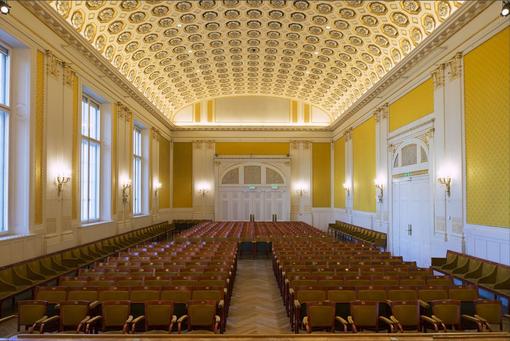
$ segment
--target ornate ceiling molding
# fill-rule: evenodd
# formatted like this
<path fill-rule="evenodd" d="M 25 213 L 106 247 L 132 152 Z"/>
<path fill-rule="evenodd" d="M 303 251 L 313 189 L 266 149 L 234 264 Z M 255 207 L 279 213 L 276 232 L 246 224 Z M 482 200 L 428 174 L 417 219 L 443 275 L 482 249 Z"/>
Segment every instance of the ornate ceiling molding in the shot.
<path fill-rule="evenodd" d="M 447 19 L 448 20 L 435 31 L 421 44 L 402 60 L 399 64 L 377 83 L 357 101 L 335 122 L 330 126 L 333 130 L 340 126 L 356 114 L 366 105 L 400 78 L 404 74 L 422 59 L 426 57 L 435 48 L 441 45 L 474 18 L 489 6 L 493 2 L 488 0 L 482 0 L 478 1 L 468 1 Z"/>
<path fill-rule="evenodd" d="M 91 62 L 107 77 L 121 88 L 139 104 L 163 124 L 163 125 L 172 130 L 173 125 L 166 119 L 162 112 L 158 109 L 109 62 L 81 35 L 68 24 L 63 17 L 56 13 L 47 1 L 33 0 L 26 0 L 18 2 L 21 4 L 58 35 L 67 43 L 77 49 L 85 58 Z"/>
<path fill-rule="evenodd" d="M 190 1 L 128 0 L 116 1 L 94 0 L 80 1 L 52 0 L 47 2 L 88 44 L 92 46 L 169 118 L 176 110 L 199 100 L 232 95 L 271 95 L 306 101 L 338 117 L 379 81 L 453 13 L 463 1 L 430 0 L 378 1 L 347 0 L 343 1 L 295 0 L 210 0 Z"/>

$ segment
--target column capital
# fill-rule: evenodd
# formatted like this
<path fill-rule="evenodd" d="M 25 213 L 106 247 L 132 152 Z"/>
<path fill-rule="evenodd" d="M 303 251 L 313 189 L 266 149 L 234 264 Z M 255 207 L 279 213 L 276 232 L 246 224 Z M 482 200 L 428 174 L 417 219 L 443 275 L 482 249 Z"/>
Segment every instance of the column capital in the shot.
<path fill-rule="evenodd" d="M 345 131 L 343 135 L 344 137 L 346 142 L 352 139 L 352 134 L 353 128 L 351 127 L 349 128 Z"/>
<path fill-rule="evenodd" d="M 72 86 L 74 82 L 75 76 L 75 72 L 70 65 L 70 64 L 64 62 L 62 63 L 63 67 L 63 79 L 64 85 L 68 86 Z"/>
<path fill-rule="evenodd" d="M 448 76 L 449 80 L 453 80 L 457 78 L 461 75 L 462 71 L 462 59 L 463 55 L 462 52 L 457 52 L 452 59 L 451 59 L 447 62 L 448 72 Z"/>
<path fill-rule="evenodd" d="M 435 89 L 436 88 L 440 87 L 444 87 L 445 79 L 445 74 L 444 76 L 445 70 L 445 64 L 441 64 L 433 70 L 431 74 L 431 75 L 433 79 Z"/>

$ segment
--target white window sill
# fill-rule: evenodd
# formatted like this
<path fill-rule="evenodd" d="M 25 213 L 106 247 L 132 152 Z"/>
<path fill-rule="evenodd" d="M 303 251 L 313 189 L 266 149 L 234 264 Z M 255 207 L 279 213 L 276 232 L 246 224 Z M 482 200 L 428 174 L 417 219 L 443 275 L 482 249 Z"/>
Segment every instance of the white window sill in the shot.
<path fill-rule="evenodd" d="M 85 228 L 94 227 L 100 225 L 104 225 L 114 222 L 110 220 L 106 220 L 108 221 L 100 221 L 88 223 L 86 223 L 79 225 L 79 228 Z"/>
<path fill-rule="evenodd" d="M 6 233 L 4 234 L 0 234 L 0 242 L 2 241 L 6 241 L 11 240 L 25 238 L 30 237 L 35 235 L 31 234 L 12 234 Z"/>
<path fill-rule="evenodd" d="M 142 214 L 133 215 L 132 218 L 134 219 L 138 219 L 143 218 L 150 217 L 150 214 L 140 213 Z"/>

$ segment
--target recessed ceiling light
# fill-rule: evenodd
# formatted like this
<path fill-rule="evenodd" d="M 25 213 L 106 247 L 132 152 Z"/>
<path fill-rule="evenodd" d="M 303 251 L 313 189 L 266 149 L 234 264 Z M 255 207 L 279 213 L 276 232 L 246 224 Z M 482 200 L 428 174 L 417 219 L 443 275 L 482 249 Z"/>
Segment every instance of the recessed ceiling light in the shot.
<path fill-rule="evenodd" d="M 177 24 L 177 27 L 182 27 L 182 24 Z"/>
<path fill-rule="evenodd" d="M 328 30 L 332 28 L 330 26 L 326 26 L 327 31 Z"/>
<path fill-rule="evenodd" d="M 316 51 L 316 52 L 313 53 L 317 55 L 320 53 Z"/>
<path fill-rule="evenodd" d="M 501 16 L 505 17 L 509 15 L 510 13 L 510 1 L 506 0 L 508 1 L 503 1 L 503 6 L 501 12 Z"/>

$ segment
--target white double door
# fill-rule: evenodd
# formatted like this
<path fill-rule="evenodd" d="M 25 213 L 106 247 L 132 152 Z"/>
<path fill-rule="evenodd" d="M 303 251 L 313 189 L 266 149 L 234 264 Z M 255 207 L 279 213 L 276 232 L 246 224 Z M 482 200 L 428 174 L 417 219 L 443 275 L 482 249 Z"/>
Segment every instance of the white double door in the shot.
<path fill-rule="evenodd" d="M 393 231 L 392 236 L 392 249 L 394 254 L 402 256 L 405 261 L 416 261 L 418 266 L 425 267 L 430 265 L 430 243 L 433 231 L 432 220 L 432 214 L 429 177 L 427 174 L 426 176 L 406 177 L 394 180 L 392 184 L 393 191 L 392 196 L 392 218 L 393 222 L 392 227 Z"/>
<path fill-rule="evenodd" d="M 219 206 L 216 210 L 217 214 L 217 220 L 240 221 L 249 221 L 250 215 L 254 215 L 256 221 L 272 221 L 272 214 L 276 214 L 278 221 L 289 220 L 290 208 L 290 200 L 288 191 L 286 187 L 280 187 L 277 189 L 272 189 L 270 186 L 266 187 L 258 187 L 254 190 L 250 190 L 245 187 L 240 188 L 230 187 L 220 187 L 217 202 Z"/>

